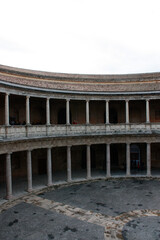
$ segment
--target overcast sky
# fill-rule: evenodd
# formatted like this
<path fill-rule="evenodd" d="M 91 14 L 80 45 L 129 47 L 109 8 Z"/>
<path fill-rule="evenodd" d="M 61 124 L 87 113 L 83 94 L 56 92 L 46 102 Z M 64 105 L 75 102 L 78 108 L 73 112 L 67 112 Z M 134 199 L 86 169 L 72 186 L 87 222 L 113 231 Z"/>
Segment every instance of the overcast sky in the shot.
<path fill-rule="evenodd" d="M 72 73 L 105 74 L 149 72 L 160 72 L 160 0 L 0 0 L 0 64 L 23 68 L 56 72 Z"/>

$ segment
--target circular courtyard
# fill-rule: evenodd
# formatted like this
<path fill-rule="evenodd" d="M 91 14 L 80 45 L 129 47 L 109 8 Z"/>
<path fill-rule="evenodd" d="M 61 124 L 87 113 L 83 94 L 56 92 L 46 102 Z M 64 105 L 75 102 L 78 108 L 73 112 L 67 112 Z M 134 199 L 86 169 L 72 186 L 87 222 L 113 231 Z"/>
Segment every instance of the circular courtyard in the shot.
<path fill-rule="evenodd" d="M 129 179 L 115 179 L 90 181 L 60 186 L 55 186 L 51 188 L 47 188 L 41 191 L 28 194 L 19 199 L 1 204 L 0 209 L 0 240 L 15 240 L 48 240 L 53 239 L 72 240 L 115 239 L 121 239 L 128 240 L 139 239 L 137 240 L 146 239 L 146 240 L 153 239 L 158 240 L 160 237 L 160 189 L 159 187 L 160 183 L 159 179 L 140 179 L 133 178 Z"/>

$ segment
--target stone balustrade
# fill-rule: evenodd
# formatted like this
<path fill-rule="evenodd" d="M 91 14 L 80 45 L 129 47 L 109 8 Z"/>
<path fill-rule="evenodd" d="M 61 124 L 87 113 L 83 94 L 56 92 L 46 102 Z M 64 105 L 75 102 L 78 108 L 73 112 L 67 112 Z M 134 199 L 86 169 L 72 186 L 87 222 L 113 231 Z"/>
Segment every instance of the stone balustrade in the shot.
<path fill-rule="evenodd" d="M 152 132 L 156 133 L 160 133 L 160 123 L 148 123 L 134 124 L 136 123 L 130 124 L 124 124 L 121 123 L 117 124 L 100 124 L 92 125 L 94 124 L 84 125 L 52 125 L 46 126 L 48 125 L 44 125 L 16 126 L 0 126 L 0 139 L 11 139 L 15 138 L 15 139 L 39 137 L 44 137 L 48 136 L 52 137 L 56 136 L 85 135 L 103 134 L 107 135 L 114 134 L 120 135 L 119 134 L 151 134 Z"/>

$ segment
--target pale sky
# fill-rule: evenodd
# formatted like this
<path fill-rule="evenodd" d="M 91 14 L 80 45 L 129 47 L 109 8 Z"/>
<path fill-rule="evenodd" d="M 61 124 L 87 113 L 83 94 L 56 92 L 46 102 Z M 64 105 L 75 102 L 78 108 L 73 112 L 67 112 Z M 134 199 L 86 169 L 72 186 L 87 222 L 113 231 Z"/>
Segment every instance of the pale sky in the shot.
<path fill-rule="evenodd" d="M 108 74 L 137 73 L 150 72 L 160 72 L 160 0 L 0 0 L 0 64 L 16 67 L 54 72 L 69 73 Z"/>

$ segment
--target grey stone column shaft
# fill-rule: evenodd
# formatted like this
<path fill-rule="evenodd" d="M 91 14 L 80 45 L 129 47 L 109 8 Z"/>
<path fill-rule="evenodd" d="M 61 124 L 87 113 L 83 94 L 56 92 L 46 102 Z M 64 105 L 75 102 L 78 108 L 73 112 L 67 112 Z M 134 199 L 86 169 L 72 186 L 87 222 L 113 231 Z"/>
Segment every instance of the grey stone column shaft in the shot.
<path fill-rule="evenodd" d="M 127 100 L 125 101 L 126 105 L 126 122 L 128 125 L 129 121 L 129 100 Z"/>
<path fill-rule="evenodd" d="M 52 185 L 52 165 L 51 152 L 51 148 L 47 148 L 47 178 L 48 180 L 47 185 L 50 186 Z"/>
<path fill-rule="evenodd" d="M 86 124 L 89 124 L 90 123 L 89 116 L 89 100 L 86 100 Z"/>
<path fill-rule="evenodd" d="M 68 99 L 66 99 L 66 124 L 68 124 L 69 126 L 70 122 L 70 100 Z"/>
<path fill-rule="evenodd" d="M 111 176 L 111 169 L 110 156 L 110 144 L 106 144 L 106 170 L 107 168 L 106 176 L 109 177 Z"/>
<path fill-rule="evenodd" d="M 71 146 L 67 146 L 67 182 L 70 182 L 72 180 L 71 173 Z"/>
<path fill-rule="evenodd" d="M 91 177 L 91 155 L 90 150 L 91 152 L 90 147 L 90 145 L 87 145 L 87 149 L 86 153 L 87 157 L 86 155 L 87 159 L 87 179 L 90 179 Z"/>
<path fill-rule="evenodd" d="M 151 144 L 149 143 L 147 143 L 147 176 L 151 176 Z"/>
<path fill-rule="evenodd" d="M 26 96 L 26 125 L 30 125 L 30 97 L 28 96 Z"/>
<path fill-rule="evenodd" d="M 46 100 L 46 124 L 49 125 L 50 125 L 50 100 L 48 97 Z"/>
<path fill-rule="evenodd" d="M 106 100 L 106 124 L 109 124 L 109 100 Z"/>
<path fill-rule="evenodd" d="M 5 95 L 5 125 L 8 126 L 9 124 L 9 95 L 7 92 Z"/>
<path fill-rule="evenodd" d="M 12 177 L 11 162 L 11 153 L 7 153 L 6 156 L 6 197 L 7 199 L 11 199 L 12 197 Z"/>
<path fill-rule="evenodd" d="M 150 123 L 150 113 L 149 104 L 149 100 L 146 100 L 146 122 L 149 123 Z"/>
<path fill-rule="evenodd" d="M 129 178 L 130 174 L 130 143 L 126 143 L 126 176 L 128 176 Z"/>
<path fill-rule="evenodd" d="M 28 150 L 27 153 L 27 176 L 28 186 L 27 190 L 28 192 L 32 191 L 32 161 L 31 154 L 31 150 Z"/>

